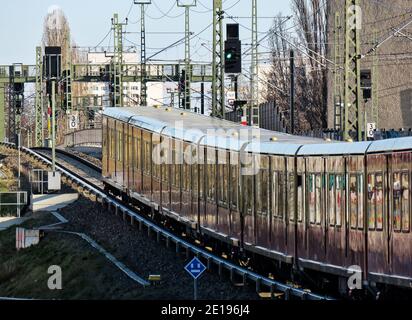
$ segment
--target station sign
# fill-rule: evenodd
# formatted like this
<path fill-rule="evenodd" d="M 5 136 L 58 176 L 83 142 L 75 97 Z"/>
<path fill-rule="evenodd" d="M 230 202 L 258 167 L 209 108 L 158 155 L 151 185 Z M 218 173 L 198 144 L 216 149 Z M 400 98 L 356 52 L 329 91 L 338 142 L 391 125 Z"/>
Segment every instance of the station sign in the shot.
<path fill-rule="evenodd" d="M 79 123 L 79 114 L 76 110 L 76 112 L 72 112 L 72 113 L 68 115 L 68 123 L 69 129 L 78 129 Z"/>
<path fill-rule="evenodd" d="M 376 129 L 376 123 L 367 123 L 367 137 L 370 138 L 374 138 L 374 132 Z"/>

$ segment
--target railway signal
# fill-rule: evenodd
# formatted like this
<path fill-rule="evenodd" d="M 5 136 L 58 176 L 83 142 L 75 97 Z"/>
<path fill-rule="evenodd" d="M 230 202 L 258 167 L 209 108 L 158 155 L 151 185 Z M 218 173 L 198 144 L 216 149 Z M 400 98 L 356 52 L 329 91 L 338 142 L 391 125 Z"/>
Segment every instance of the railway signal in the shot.
<path fill-rule="evenodd" d="M 241 73 L 241 42 L 239 39 L 239 24 L 227 24 L 227 39 L 225 42 L 225 51 L 224 55 L 225 59 L 225 73 L 236 74 Z"/>

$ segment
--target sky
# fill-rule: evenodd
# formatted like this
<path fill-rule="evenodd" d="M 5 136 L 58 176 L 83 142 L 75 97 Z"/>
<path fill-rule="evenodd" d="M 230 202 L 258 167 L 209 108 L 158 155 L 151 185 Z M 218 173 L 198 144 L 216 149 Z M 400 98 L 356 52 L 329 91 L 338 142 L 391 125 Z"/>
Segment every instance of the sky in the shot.
<path fill-rule="evenodd" d="M 68 18 L 73 38 L 78 46 L 89 47 L 113 45 L 113 37 L 108 33 L 111 26 L 111 19 L 114 13 L 118 13 L 121 20 L 128 16 L 124 45 L 133 46 L 140 43 L 140 7 L 132 4 L 133 0 L 14 0 L 12 1 L 2 1 L 2 10 L 3 14 L 0 20 L 0 42 L 2 46 L 0 53 L 0 65 L 6 65 L 14 63 L 35 64 L 35 47 L 41 43 L 43 28 L 43 20 L 51 6 L 59 6 Z M 146 8 L 147 53 L 148 57 L 162 48 L 184 37 L 184 9 L 177 7 L 175 0 L 152 0 L 152 4 Z M 223 8 L 227 16 L 239 17 L 234 20 L 227 18 L 224 23 L 241 23 L 240 34 L 242 44 L 246 46 L 250 44 L 251 30 L 251 0 L 223 0 Z M 291 16 L 290 2 L 286 0 L 258 0 L 258 23 L 259 39 L 270 29 L 273 22 L 273 17 L 280 13 L 284 16 Z M 190 16 L 191 31 L 196 34 L 206 28 L 212 21 L 212 0 L 198 0 L 196 7 L 192 8 Z M 211 47 L 212 35 L 212 28 L 210 27 L 194 38 L 191 43 L 192 60 L 201 62 L 210 61 L 210 53 L 205 46 Z M 184 59 L 184 46 L 180 45 L 161 54 L 155 59 L 166 60 Z M 265 50 L 265 42 L 260 50 Z"/>

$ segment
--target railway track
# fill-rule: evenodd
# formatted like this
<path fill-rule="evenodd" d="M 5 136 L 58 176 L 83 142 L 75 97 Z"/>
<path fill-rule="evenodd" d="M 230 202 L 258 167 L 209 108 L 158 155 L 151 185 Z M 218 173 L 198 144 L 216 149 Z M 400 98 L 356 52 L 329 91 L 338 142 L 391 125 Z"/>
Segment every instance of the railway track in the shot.
<path fill-rule="evenodd" d="M 255 283 L 257 293 L 268 289 L 272 298 L 279 293 L 286 300 L 292 299 L 313 300 L 334 300 L 332 297 L 320 295 L 293 285 L 282 283 L 264 276 L 242 267 L 215 255 L 182 238 L 143 216 L 117 198 L 104 192 L 103 185 L 99 178 L 101 174 L 101 169 L 94 164 L 86 160 L 62 150 L 56 150 L 56 169 L 61 172 L 66 179 L 77 184 L 84 191 L 95 196 L 102 205 L 109 210 L 113 210 L 116 215 L 122 215 L 124 221 L 128 221 L 133 225 L 138 225 L 141 231 L 144 226 L 147 230 L 148 234 L 155 233 L 158 243 L 163 239 L 167 247 L 174 243 L 176 254 L 185 251 L 188 258 L 191 254 L 204 260 L 209 270 L 215 268 L 221 276 L 225 270 L 229 274 L 231 281 L 234 282 L 236 277 L 242 279 L 243 283 L 250 281 Z M 51 165 L 51 151 L 47 148 L 39 148 L 29 149 L 22 146 L 22 151 L 43 162 L 47 165 Z M 14 148 L 14 144 L 3 143 L 3 145 Z"/>

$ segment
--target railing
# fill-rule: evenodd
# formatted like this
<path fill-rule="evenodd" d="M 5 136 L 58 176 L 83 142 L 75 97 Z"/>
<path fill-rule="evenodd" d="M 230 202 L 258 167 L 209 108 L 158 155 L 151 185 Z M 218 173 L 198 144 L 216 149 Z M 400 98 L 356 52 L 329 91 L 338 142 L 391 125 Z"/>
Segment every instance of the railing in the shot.
<path fill-rule="evenodd" d="M 14 192 L 0 192 L 0 217 L 13 216 L 20 217 L 22 209 L 28 204 L 27 199 L 27 191 L 16 191 Z"/>
<path fill-rule="evenodd" d="M 66 134 L 64 140 L 64 146 L 69 147 L 78 146 L 93 145 L 93 146 L 97 145 L 101 146 L 102 144 L 102 129 L 100 128 L 96 128 L 94 129 L 88 129 L 76 131 Z"/>

